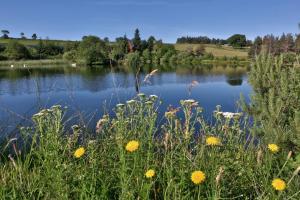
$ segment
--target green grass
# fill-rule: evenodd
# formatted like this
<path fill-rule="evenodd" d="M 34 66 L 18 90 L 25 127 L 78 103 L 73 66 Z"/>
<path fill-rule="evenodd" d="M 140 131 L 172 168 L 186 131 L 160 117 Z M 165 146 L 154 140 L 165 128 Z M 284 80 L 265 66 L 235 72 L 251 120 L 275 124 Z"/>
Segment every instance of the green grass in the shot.
<path fill-rule="evenodd" d="M 248 49 L 236 49 L 229 46 L 220 46 L 209 44 L 205 44 L 205 50 L 207 53 L 211 53 L 216 57 L 223 57 L 225 56 L 230 57 L 234 57 L 247 58 L 248 56 Z M 184 51 L 188 49 L 186 48 L 191 48 L 193 49 L 197 46 L 199 46 L 199 44 L 175 44 L 175 48 L 180 51 Z"/>

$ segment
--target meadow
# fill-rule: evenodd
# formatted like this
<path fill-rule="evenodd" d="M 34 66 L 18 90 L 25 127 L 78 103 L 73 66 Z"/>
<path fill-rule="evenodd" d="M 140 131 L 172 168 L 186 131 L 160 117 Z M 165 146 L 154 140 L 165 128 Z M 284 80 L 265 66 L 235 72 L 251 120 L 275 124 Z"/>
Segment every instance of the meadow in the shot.
<path fill-rule="evenodd" d="M 248 54 L 249 48 L 247 48 L 237 49 L 230 46 L 220 45 L 209 44 L 205 44 L 204 46 L 207 53 L 211 53 L 216 57 L 222 57 L 227 56 L 225 57 L 230 57 L 247 58 L 248 56 Z M 175 44 L 175 49 L 180 51 L 184 51 L 188 49 L 189 48 L 193 49 L 201 45 L 199 44 Z"/>
<path fill-rule="evenodd" d="M 182 100 L 179 108 L 170 108 L 165 111 L 163 120 L 158 118 L 158 110 L 161 100 L 155 95 L 138 94 L 135 98 L 114 107 L 114 115 L 104 115 L 95 125 L 96 131 L 92 133 L 84 127 L 77 125 L 72 126 L 72 130 L 66 130 L 64 115 L 66 108 L 57 105 L 39 112 L 32 117 L 34 123 L 33 127 L 21 127 L 19 137 L 8 138 L 1 146 L 0 183 L 0 199 L 7 199 L 296 199 L 300 197 L 300 171 L 299 136 L 300 125 L 299 104 L 299 72 L 298 65 L 286 67 L 282 59 L 269 56 L 261 56 L 252 64 L 250 79 L 255 91 L 251 104 L 247 105 L 241 98 L 240 106 L 244 108 L 244 113 L 223 113 L 221 107 L 217 105 L 211 122 L 206 121 L 203 116 L 203 109 L 195 99 Z M 277 87 L 280 81 L 282 87 Z"/>

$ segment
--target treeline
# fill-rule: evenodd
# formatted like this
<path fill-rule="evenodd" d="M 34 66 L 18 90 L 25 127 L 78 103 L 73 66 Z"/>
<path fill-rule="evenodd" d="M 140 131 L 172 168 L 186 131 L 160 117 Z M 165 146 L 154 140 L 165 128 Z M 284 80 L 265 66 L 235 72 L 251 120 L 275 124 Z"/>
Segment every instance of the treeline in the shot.
<path fill-rule="evenodd" d="M 198 63 L 205 59 L 214 59 L 213 54 L 206 54 L 204 47 L 199 47 L 182 52 L 177 51 L 173 45 L 169 44 L 164 44 L 161 40 L 157 40 L 155 37 L 151 36 L 147 39 L 142 39 L 140 36 L 140 32 L 136 28 L 133 39 L 129 39 L 126 35 L 122 37 L 116 38 L 115 42 L 110 42 L 108 39 L 104 40 L 96 36 L 85 36 L 77 47 L 64 52 L 64 59 L 74 62 L 88 64 L 86 65 L 103 64 L 125 64 L 131 66 L 136 66 L 146 64 L 154 64 L 158 65 L 173 64 L 185 64 Z"/>
<path fill-rule="evenodd" d="M 256 37 L 249 51 L 249 56 L 252 57 L 256 57 L 254 56 L 261 54 L 259 53 L 270 54 L 276 56 L 285 53 L 291 52 L 296 53 L 300 53 L 300 34 L 296 35 L 294 35 L 290 33 L 286 34 L 282 34 L 281 36 L 267 35 L 263 37 L 257 36 L 259 37 Z"/>
<path fill-rule="evenodd" d="M 214 38 L 210 38 L 206 36 L 200 36 L 196 37 L 184 36 L 186 37 L 181 37 L 177 39 L 176 43 L 178 44 L 182 44 L 186 43 L 191 44 L 217 44 L 222 45 L 227 44 L 227 40 L 223 39 Z"/>
<path fill-rule="evenodd" d="M 240 48 L 248 46 L 251 46 L 252 43 L 251 40 L 247 40 L 245 35 L 241 34 L 235 34 L 233 35 L 227 39 L 220 39 L 212 38 L 212 39 L 206 36 L 192 37 L 189 36 L 178 38 L 176 43 L 179 44 L 187 43 L 190 44 L 208 44 L 223 45 L 227 44 L 231 46 L 236 48 Z"/>

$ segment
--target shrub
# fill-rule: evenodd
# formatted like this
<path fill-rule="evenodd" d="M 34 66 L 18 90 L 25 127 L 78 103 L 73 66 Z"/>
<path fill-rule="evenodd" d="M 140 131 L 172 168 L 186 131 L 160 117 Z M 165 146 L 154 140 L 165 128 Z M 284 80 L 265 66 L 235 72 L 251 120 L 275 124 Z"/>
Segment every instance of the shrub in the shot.
<path fill-rule="evenodd" d="M 8 59 L 13 60 L 17 60 L 30 58 L 31 55 L 30 54 L 27 48 L 23 45 L 15 41 L 10 41 L 7 46 L 4 52 L 4 54 Z"/>

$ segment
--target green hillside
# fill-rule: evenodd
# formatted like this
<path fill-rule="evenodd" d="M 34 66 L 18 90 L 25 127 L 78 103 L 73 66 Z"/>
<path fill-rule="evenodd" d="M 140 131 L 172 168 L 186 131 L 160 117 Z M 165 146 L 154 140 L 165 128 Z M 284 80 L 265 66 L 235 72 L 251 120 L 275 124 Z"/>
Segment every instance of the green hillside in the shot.
<path fill-rule="evenodd" d="M 221 57 L 225 56 L 229 57 L 233 57 L 238 56 L 236 57 L 244 58 L 248 57 L 248 48 L 240 49 L 236 49 L 232 47 L 223 45 L 221 46 L 210 44 L 205 44 L 204 46 L 206 52 L 211 53 L 216 57 Z M 186 49 L 191 48 L 193 49 L 201 44 L 175 44 L 175 46 L 176 50 L 183 51 L 188 50 Z"/>

